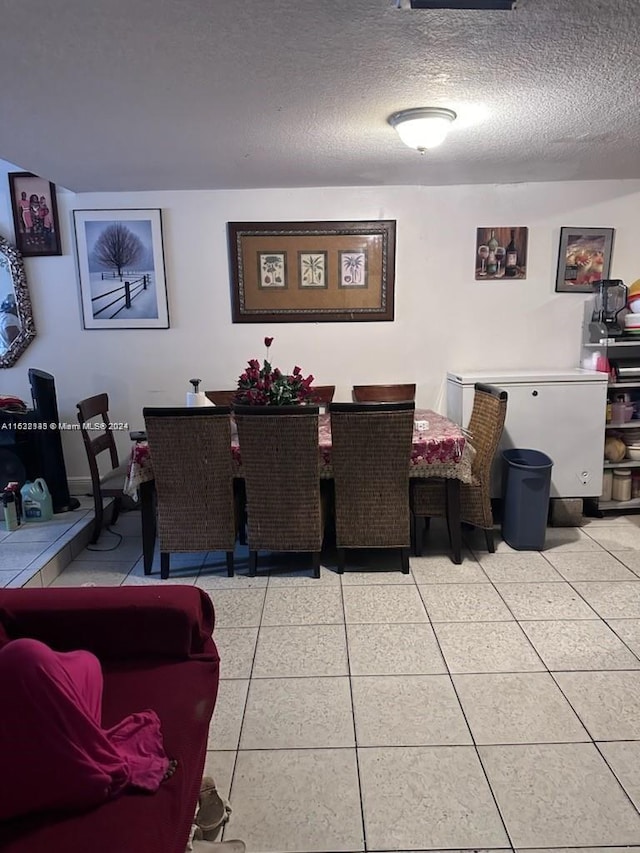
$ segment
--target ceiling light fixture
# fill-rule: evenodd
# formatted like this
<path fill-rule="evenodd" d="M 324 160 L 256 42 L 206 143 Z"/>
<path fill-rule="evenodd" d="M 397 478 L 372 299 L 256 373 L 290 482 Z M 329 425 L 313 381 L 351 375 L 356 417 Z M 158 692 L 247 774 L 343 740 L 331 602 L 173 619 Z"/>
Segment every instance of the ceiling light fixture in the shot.
<path fill-rule="evenodd" d="M 515 9 L 517 0 L 396 0 L 396 7 L 401 9 L 428 10 L 438 10 L 442 9 L 455 10 L 470 10 L 474 11 L 485 10 L 511 10 Z"/>
<path fill-rule="evenodd" d="M 388 122 L 398 133 L 401 139 L 406 145 L 423 153 L 427 150 L 437 147 L 443 142 L 450 128 L 451 124 L 456 118 L 456 114 L 453 110 L 437 107 L 424 107 L 404 110 L 394 113 L 389 117 Z"/>

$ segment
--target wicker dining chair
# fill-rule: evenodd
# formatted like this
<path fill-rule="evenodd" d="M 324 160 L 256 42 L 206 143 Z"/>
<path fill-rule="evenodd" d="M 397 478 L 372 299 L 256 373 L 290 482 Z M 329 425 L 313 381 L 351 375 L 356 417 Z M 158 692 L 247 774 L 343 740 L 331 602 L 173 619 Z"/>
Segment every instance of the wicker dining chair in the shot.
<path fill-rule="evenodd" d="M 94 503 L 94 524 L 90 543 L 95 544 L 100 536 L 104 517 L 104 499 L 110 497 L 114 499 L 112 507 L 111 524 L 115 523 L 119 514 L 128 467 L 126 462 L 120 463 L 109 416 L 109 398 L 106 392 L 81 400 L 77 405 L 77 416 L 89 465 Z M 103 474 L 100 473 L 100 465 L 98 457 L 104 453 L 109 459 L 110 469 Z M 88 424 L 102 424 L 101 429 L 88 429 Z"/>
<path fill-rule="evenodd" d="M 158 529 L 162 579 L 169 578 L 170 554 L 176 552 L 225 551 L 228 576 L 234 576 L 234 551 L 236 536 L 236 515 L 234 504 L 230 411 L 228 407 L 217 406 L 209 408 L 144 408 L 143 413 L 152 459 L 157 497 Z"/>
<path fill-rule="evenodd" d="M 332 402 L 335 392 L 335 385 L 318 385 L 311 388 L 312 393 L 308 399 L 308 402 L 313 405 L 317 405 L 325 408 Z"/>
<path fill-rule="evenodd" d="M 332 466 L 335 490 L 335 517 L 338 572 L 343 574 L 345 563 L 345 549 L 378 548 L 400 548 L 402 573 L 409 573 L 410 520 L 409 503 L 409 476 L 415 407 L 413 402 L 386 403 L 330 403 L 332 442 Z"/>
<path fill-rule="evenodd" d="M 213 390 L 209 391 L 205 391 L 205 396 L 213 403 L 217 406 L 231 406 L 237 392 L 236 390 Z"/>
<path fill-rule="evenodd" d="M 374 385 L 353 385 L 353 398 L 355 402 L 398 402 L 411 401 L 415 400 L 416 386 L 413 382 L 406 384 Z"/>
<path fill-rule="evenodd" d="M 472 411 L 467 430 L 468 438 L 476 452 L 472 465 L 472 483 L 460 483 L 460 521 L 484 529 L 487 548 L 492 554 L 495 550 L 493 535 L 493 518 L 491 504 L 491 467 L 502 434 L 507 408 L 507 392 L 494 386 L 476 383 Z M 415 518 L 447 517 L 446 486 L 442 479 L 416 479 L 412 482 L 411 499 L 411 510 Z M 421 554 L 421 537 L 415 536 L 414 553 Z"/>
<path fill-rule="evenodd" d="M 320 578 L 320 556 L 323 534 L 319 473 L 318 406 L 262 406 L 236 405 L 233 409 L 237 426 L 246 496 L 247 522 L 247 537 L 249 549 L 249 575 L 255 577 L 259 550 L 267 550 L 277 552 L 310 552 L 312 556 L 314 578 Z"/>

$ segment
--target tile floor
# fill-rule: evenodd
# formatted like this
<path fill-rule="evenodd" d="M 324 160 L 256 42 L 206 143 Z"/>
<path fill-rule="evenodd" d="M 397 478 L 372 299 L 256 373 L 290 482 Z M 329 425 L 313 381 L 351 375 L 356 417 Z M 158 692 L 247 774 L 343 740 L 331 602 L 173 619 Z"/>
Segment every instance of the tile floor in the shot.
<path fill-rule="evenodd" d="M 470 537 L 463 564 L 455 567 L 445 555 L 444 532 L 434 523 L 423 558 L 411 559 L 411 575 L 402 575 L 384 554 L 365 555 L 341 578 L 325 566 L 319 581 L 290 558 L 253 579 L 248 579 L 246 560 L 239 558 L 236 578 L 227 579 L 220 554 L 183 555 L 175 560 L 171 580 L 206 588 L 214 601 L 217 617 L 215 634 L 222 660 L 222 681 L 210 734 L 207 766 L 234 807 L 225 837 L 244 839 L 249 851 L 274 851 L 547 850 L 640 851 L 640 514 L 586 521 L 584 528 L 549 528 L 545 552 L 514 552 L 502 541 L 492 556 L 482 549 L 482 537 Z M 83 551 L 52 584 L 56 585 L 160 583 L 159 576 L 143 577 L 138 516 L 124 515 L 116 527 L 125 536 L 119 548 L 101 553 Z M 108 547 L 111 541 L 106 533 L 99 546 Z"/>

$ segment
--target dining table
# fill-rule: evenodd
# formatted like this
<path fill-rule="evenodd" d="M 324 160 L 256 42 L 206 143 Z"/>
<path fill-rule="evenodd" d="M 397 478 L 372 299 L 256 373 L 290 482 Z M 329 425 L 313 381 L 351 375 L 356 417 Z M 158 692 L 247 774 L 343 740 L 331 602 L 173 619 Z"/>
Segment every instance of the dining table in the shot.
<path fill-rule="evenodd" d="M 416 409 L 409 466 L 409 478 L 442 478 L 446 484 L 447 514 L 450 533 L 453 563 L 460 563 L 462 543 L 460 512 L 460 483 L 472 483 L 472 465 L 475 451 L 463 428 L 445 416 L 429 409 Z M 132 444 L 124 487 L 125 494 L 140 502 L 142 520 L 143 560 L 145 575 L 151 571 L 156 533 L 153 461 L 149 443 L 138 435 Z M 331 456 L 332 446 L 330 414 L 322 412 L 318 417 L 318 430 L 320 461 L 320 479 L 332 479 Z M 234 477 L 242 478 L 242 455 L 232 414 L 231 452 Z"/>

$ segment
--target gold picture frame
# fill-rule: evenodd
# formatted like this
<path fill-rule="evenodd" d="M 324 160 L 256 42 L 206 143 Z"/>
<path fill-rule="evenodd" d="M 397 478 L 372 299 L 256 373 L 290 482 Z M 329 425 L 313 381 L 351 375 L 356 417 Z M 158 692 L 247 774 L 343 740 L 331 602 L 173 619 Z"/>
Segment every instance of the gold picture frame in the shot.
<path fill-rule="evenodd" d="M 254 222 L 228 222 L 228 233 L 232 282 L 232 311 L 234 323 L 279 322 L 392 321 L 394 317 L 395 239 L 396 220 L 370 220 L 366 221 Z"/>

